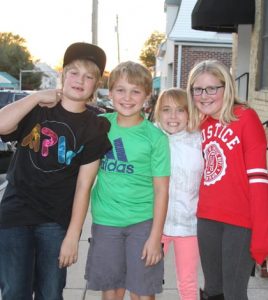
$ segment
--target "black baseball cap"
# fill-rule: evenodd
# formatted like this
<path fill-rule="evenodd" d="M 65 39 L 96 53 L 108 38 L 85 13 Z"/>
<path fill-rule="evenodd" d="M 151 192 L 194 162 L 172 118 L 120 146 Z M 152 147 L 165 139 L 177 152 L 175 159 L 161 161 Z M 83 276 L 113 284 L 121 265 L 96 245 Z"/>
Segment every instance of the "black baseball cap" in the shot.
<path fill-rule="evenodd" d="M 105 68 L 106 62 L 106 55 L 104 51 L 99 47 L 95 45 L 83 42 L 78 42 L 70 45 L 66 50 L 64 56 L 63 63 L 63 67 L 75 60 L 80 59 L 90 60 L 96 64 L 100 70 L 101 76 L 103 73 Z"/>

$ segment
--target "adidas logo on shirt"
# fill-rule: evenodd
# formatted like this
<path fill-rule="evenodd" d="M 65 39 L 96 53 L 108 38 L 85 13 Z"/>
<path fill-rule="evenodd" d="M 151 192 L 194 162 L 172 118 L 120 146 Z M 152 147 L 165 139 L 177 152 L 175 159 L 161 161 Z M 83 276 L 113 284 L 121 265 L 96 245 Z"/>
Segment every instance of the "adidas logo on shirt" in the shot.
<path fill-rule="evenodd" d="M 128 161 L 124 147 L 121 137 L 113 141 L 114 148 L 107 152 L 104 158 L 101 163 L 101 168 L 106 171 L 130 174 L 134 173 L 134 167 L 133 165 L 128 163 Z"/>

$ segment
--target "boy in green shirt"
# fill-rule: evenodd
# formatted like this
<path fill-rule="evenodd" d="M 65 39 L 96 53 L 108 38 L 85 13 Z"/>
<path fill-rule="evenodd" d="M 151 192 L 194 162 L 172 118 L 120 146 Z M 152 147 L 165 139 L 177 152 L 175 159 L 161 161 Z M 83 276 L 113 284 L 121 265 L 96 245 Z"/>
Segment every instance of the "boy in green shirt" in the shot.
<path fill-rule="evenodd" d="M 152 78 L 150 72 L 140 64 L 129 61 L 118 65 L 110 74 L 109 83 L 109 94 L 113 102 L 116 112 L 105 115 L 112 125 L 108 136 L 114 148 L 107 153 L 101 162 L 97 181 L 91 196 L 92 206 L 92 235 L 86 268 L 87 285 L 89 289 L 103 291 L 103 300 L 120 300 L 124 298 L 125 288 L 130 292 L 131 300 L 155 300 L 155 294 L 162 292 L 163 266 L 163 254 L 161 244 L 161 237 L 167 209 L 170 168 L 170 158 L 168 140 L 164 133 L 143 117 L 142 110 L 144 103 L 151 95 Z"/>

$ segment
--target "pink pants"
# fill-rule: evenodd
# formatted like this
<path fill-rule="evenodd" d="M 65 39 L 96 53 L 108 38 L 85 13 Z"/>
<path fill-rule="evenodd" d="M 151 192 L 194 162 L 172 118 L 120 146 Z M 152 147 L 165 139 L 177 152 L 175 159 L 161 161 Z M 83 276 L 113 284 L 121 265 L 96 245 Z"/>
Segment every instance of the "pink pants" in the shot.
<path fill-rule="evenodd" d="M 163 235 L 162 238 L 162 242 L 164 245 L 164 252 L 166 255 L 170 243 L 173 242 L 174 249 L 175 255 L 176 275 L 177 279 L 177 286 L 180 296 L 180 300 L 198 300 L 198 275 L 199 255 L 198 244 L 196 236 L 183 237 L 174 236 L 176 237 Z"/>

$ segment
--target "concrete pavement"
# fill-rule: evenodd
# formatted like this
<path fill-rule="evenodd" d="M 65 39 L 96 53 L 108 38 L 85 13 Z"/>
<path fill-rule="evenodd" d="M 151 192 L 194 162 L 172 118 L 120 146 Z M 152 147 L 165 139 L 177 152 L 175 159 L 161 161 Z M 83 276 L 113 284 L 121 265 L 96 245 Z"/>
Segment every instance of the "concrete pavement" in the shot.
<path fill-rule="evenodd" d="M 87 240 L 90 234 L 90 227 L 91 223 L 90 214 L 88 214 L 81 238 L 79 249 L 79 258 L 77 263 L 68 269 L 67 284 L 64 293 L 64 300 L 101 300 L 101 292 L 85 291 L 84 269 L 85 268 L 86 258 L 89 244 Z M 165 277 L 164 292 L 156 297 L 157 300 L 179 300 L 179 298 L 176 287 L 176 278 L 174 264 L 174 258 L 172 246 L 169 252 L 165 259 Z M 251 277 L 250 279 L 248 291 L 249 300 L 268 300 L 268 278 L 261 278 L 257 270 L 255 277 Z M 199 273 L 199 283 L 202 288 L 203 286 L 203 274 L 200 266 Z M 127 293 L 125 298 L 126 300 L 130 299 Z"/>

